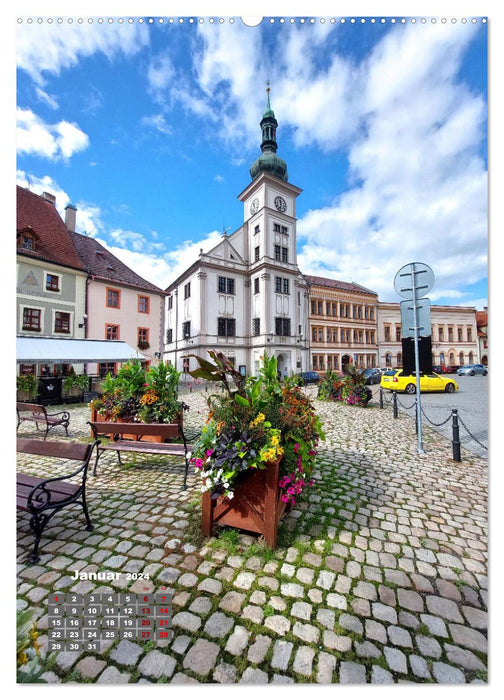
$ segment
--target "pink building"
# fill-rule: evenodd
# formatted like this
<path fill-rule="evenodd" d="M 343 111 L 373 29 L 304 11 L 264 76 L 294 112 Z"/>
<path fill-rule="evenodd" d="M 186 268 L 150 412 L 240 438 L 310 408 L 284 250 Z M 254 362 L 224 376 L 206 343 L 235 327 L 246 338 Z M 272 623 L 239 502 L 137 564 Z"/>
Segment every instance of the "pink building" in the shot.
<path fill-rule="evenodd" d="M 80 258 L 88 274 L 86 297 L 86 312 L 83 321 L 86 331 L 86 337 L 94 339 L 121 340 L 138 350 L 138 354 L 145 357 L 145 366 L 161 357 L 164 320 L 164 301 L 165 293 L 159 288 L 145 280 L 129 268 L 96 240 L 87 236 L 70 231 L 72 238 Z M 115 373 L 117 369 L 117 363 L 87 364 L 87 374 L 105 376 L 108 372 Z M 67 226 L 71 229 L 72 221 L 67 221 Z"/>

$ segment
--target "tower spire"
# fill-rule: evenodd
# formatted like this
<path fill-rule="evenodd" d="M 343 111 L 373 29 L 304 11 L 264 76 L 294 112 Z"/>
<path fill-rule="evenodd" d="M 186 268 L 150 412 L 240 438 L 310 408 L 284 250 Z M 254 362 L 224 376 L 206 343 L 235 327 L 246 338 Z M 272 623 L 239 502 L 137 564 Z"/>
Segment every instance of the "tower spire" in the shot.
<path fill-rule="evenodd" d="M 266 82 L 267 101 L 266 108 L 261 121 L 260 125 L 262 132 L 261 150 L 262 154 L 251 166 L 250 172 L 253 180 L 261 171 L 268 171 L 285 181 L 288 180 L 286 163 L 276 155 L 278 147 L 276 140 L 276 131 L 278 124 L 274 112 L 271 107 L 270 96 L 270 82 L 268 78 Z"/>

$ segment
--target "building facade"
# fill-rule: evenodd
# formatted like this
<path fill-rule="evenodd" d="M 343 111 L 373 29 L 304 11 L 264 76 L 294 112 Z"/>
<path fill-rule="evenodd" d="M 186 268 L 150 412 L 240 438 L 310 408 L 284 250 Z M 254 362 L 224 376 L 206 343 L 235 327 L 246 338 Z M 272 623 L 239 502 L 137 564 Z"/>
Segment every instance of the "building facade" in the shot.
<path fill-rule="evenodd" d="M 358 368 L 378 367 L 377 294 L 357 284 L 308 275 L 306 277 L 309 284 L 309 333 L 311 349 L 311 369 L 322 372 L 334 370 L 342 370 L 351 363 Z"/>
<path fill-rule="evenodd" d="M 139 355 L 146 359 L 142 361 L 145 367 L 159 359 L 162 353 L 164 318 L 164 291 L 145 280 L 123 263 L 95 239 L 75 232 L 75 219 L 68 222 L 71 237 L 84 267 L 87 271 L 85 337 L 90 339 L 123 340 L 138 351 Z M 86 373 L 104 376 L 110 371 L 113 375 L 117 370 L 117 362 L 87 364 Z"/>
<path fill-rule="evenodd" d="M 38 195 L 22 187 L 17 187 L 17 296 L 17 336 L 27 336 L 64 338 L 85 338 L 85 330 L 83 321 L 86 310 L 86 284 L 87 274 L 69 236 L 65 223 L 57 211 L 55 197 L 48 193 Z M 34 373 L 40 376 L 48 376 L 68 373 L 69 365 L 54 364 L 48 365 L 21 365 L 18 370 L 22 373 Z"/>
<path fill-rule="evenodd" d="M 458 366 L 479 362 L 480 357 L 476 321 L 476 309 L 472 307 L 464 307 L 437 305 L 431 305 L 431 324 L 432 358 L 433 365 L 450 366 Z M 379 361 L 381 367 L 402 367 L 401 319 L 400 305 L 396 303 L 378 302 L 378 329 Z"/>
<path fill-rule="evenodd" d="M 481 364 L 488 365 L 489 354 L 488 339 L 488 310 L 485 306 L 484 309 L 476 312 L 476 320 L 480 358 Z"/>
<path fill-rule="evenodd" d="M 243 204 L 243 225 L 229 236 L 224 234 L 221 241 L 208 253 L 201 252 L 197 261 L 166 289 L 166 332 L 164 357 L 185 373 L 199 366 L 192 354 L 208 358 L 208 351 L 215 349 L 225 353 L 243 374 L 256 374 L 264 353 L 277 357 L 279 371 L 283 374 L 305 370 L 309 367 L 307 302 L 308 284 L 297 265 L 296 228 L 296 199 L 302 190 L 288 182 L 287 165 L 277 156 L 276 129 L 278 125 L 270 106 L 268 92 L 268 104 L 260 124 L 262 132 L 261 155 L 250 167 L 252 181 L 238 197 Z"/>

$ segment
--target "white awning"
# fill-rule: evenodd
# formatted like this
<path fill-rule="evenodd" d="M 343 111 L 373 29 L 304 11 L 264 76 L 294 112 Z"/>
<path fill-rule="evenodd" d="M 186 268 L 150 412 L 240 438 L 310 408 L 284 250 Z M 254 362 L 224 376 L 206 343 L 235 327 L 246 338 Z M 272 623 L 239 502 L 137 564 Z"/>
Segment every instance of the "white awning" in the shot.
<path fill-rule="evenodd" d="M 37 363 L 47 364 L 52 363 L 120 362 L 134 358 L 145 361 L 146 357 L 125 342 L 109 340 L 42 338 L 29 336 L 27 337 L 17 337 L 17 343 L 16 358 L 18 363 L 32 364 Z"/>

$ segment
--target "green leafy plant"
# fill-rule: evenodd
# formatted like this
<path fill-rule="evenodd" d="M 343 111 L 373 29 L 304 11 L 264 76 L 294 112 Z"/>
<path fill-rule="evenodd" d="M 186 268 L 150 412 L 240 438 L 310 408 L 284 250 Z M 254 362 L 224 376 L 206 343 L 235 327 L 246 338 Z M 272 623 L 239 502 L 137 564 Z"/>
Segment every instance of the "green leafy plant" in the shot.
<path fill-rule="evenodd" d="M 33 612 L 28 608 L 17 612 L 16 626 L 17 646 L 17 681 L 21 683 L 46 683 L 41 677 L 45 670 L 40 658 L 40 646 L 38 642 L 38 633 L 36 625 L 33 619 Z"/>
<path fill-rule="evenodd" d="M 65 391 L 69 391 L 74 388 L 77 388 L 83 391 L 87 390 L 89 386 L 89 378 L 86 374 L 78 375 L 71 372 L 63 381 L 63 388 Z"/>
<path fill-rule="evenodd" d="M 221 383 L 224 387 L 224 394 L 215 394 L 208 397 L 209 412 L 208 419 L 193 453 L 193 465 L 202 477 L 202 491 L 211 490 L 214 494 L 223 493 L 230 499 L 244 472 L 251 469 L 264 469 L 274 463 L 280 462 L 280 486 L 283 490 L 282 499 L 287 503 L 293 503 L 302 490 L 313 483 L 310 478 L 319 439 L 323 439 L 322 426 L 308 397 L 293 383 L 281 384 L 278 378 L 276 357 L 263 356 L 258 376 L 244 378 L 222 354 L 211 351 L 210 355 L 214 362 L 195 356 L 201 367 L 191 372 L 192 376 Z"/>
<path fill-rule="evenodd" d="M 18 391 L 24 392 L 28 394 L 28 396 L 32 397 L 36 395 L 38 388 L 39 380 L 36 375 L 32 374 L 26 374 L 17 376 L 16 381 L 16 386 Z"/>
<path fill-rule="evenodd" d="M 332 371 L 328 371 L 319 384 L 318 397 L 320 400 L 341 402 L 350 405 L 366 406 L 371 398 L 372 394 L 371 390 L 366 386 L 366 379 L 361 371 L 360 373 L 353 365 L 347 364 L 345 373 Z"/>

